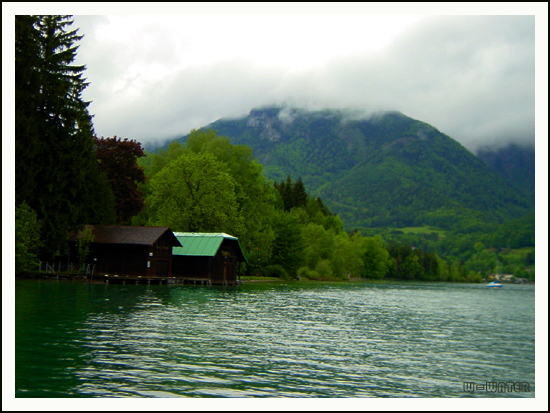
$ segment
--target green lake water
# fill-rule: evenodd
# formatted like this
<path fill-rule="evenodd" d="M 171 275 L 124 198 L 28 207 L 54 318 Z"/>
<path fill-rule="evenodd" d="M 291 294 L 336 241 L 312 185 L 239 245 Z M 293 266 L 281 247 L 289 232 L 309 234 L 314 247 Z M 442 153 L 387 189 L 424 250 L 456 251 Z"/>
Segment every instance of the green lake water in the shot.
<path fill-rule="evenodd" d="M 17 280 L 15 286 L 15 398 L 80 397 L 211 397 L 223 398 L 303 397 L 422 397 L 499 397 L 516 398 L 535 397 L 535 285 L 511 285 L 495 290 L 480 284 L 424 283 L 250 283 L 236 287 L 95 284 L 63 281 Z"/>

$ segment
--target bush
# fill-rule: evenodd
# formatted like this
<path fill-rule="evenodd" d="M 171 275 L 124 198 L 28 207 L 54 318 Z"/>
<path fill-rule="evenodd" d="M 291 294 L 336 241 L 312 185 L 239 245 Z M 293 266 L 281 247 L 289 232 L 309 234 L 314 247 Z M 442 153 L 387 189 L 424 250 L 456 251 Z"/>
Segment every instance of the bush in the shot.
<path fill-rule="evenodd" d="M 270 277 L 277 277 L 285 280 L 290 278 L 288 272 L 280 265 L 270 265 L 265 267 L 264 267 L 262 271 L 261 272 L 263 276 Z"/>
<path fill-rule="evenodd" d="M 92 232 L 91 226 L 85 226 L 79 233 L 77 244 L 77 255 L 79 263 L 80 268 L 82 269 L 88 257 L 90 250 L 90 246 L 94 239 Z"/>
<path fill-rule="evenodd" d="M 298 278 L 300 279 L 316 281 L 326 281 L 335 280 L 336 278 L 333 271 L 331 263 L 329 260 L 320 260 L 317 264 L 314 270 L 313 270 L 306 266 L 300 267 L 297 272 Z"/>
<path fill-rule="evenodd" d="M 319 275 L 321 280 L 329 280 L 333 278 L 334 274 L 331 263 L 330 261 L 326 259 L 321 259 L 317 264 L 315 268 L 315 270 Z"/>
<path fill-rule="evenodd" d="M 309 269 L 309 267 L 305 266 L 299 268 L 297 272 L 298 278 L 298 279 L 311 280 L 319 280 L 321 279 L 318 272 L 314 270 Z"/>
<path fill-rule="evenodd" d="M 16 207 L 15 212 L 15 274 L 22 274 L 27 273 L 35 269 L 38 262 L 37 256 L 37 252 L 41 245 L 40 236 L 40 223 L 37 219 L 36 213 L 25 203 Z"/>

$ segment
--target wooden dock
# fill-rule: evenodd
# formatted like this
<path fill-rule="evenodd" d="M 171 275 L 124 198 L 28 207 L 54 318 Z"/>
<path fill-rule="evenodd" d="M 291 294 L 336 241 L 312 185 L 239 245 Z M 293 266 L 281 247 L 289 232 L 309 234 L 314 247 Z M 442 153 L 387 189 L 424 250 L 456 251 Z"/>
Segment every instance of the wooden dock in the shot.
<path fill-rule="evenodd" d="M 81 280 L 92 282 L 119 284 L 147 284 L 170 285 L 181 285 L 186 284 L 211 286 L 212 285 L 241 285 L 242 281 L 237 279 L 235 283 L 214 283 L 209 279 L 205 278 L 183 277 L 162 277 L 156 276 L 152 277 L 140 276 L 114 275 L 106 274 L 87 275 L 78 273 L 64 273 L 60 274 L 50 273 L 40 273 L 38 276 L 45 279 L 64 280 L 70 281 Z"/>

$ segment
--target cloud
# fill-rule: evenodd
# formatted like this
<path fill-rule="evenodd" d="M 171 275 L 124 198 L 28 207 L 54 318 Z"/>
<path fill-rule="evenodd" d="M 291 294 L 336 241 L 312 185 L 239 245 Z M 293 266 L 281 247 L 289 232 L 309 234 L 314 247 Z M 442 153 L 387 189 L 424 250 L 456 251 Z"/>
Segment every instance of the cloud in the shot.
<path fill-rule="evenodd" d="M 535 144 L 535 16 L 461 16 L 431 17 L 417 20 L 382 46 L 360 48 L 372 34 L 355 29 L 342 37 L 330 28 L 330 18 L 300 20 L 299 16 L 289 20 L 295 26 L 304 23 L 305 36 L 296 35 L 297 28 L 289 29 L 293 36 L 281 34 L 278 38 L 268 31 L 276 27 L 285 34 L 285 27 L 271 22 L 263 28 L 260 20 L 240 29 L 237 24 L 251 21 L 226 16 L 225 20 L 213 19 L 212 25 L 197 32 L 201 24 L 194 24 L 168 32 L 144 18 L 138 22 L 124 17 L 76 17 L 75 22 L 86 36 L 81 47 L 88 68 L 86 74 L 91 84 L 84 97 L 93 100 L 90 108 L 98 134 L 106 136 L 119 135 L 143 141 L 180 136 L 222 117 L 244 116 L 254 107 L 276 103 L 284 103 L 309 108 L 350 108 L 368 113 L 383 110 L 398 110 L 409 116 L 427 122 L 472 150 L 481 144 L 516 142 Z M 224 33 L 227 23 L 235 25 L 235 34 Z M 212 30 L 215 36 L 200 37 L 206 30 Z"/>
<path fill-rule="evenodd" d="M 358 56 L 335 60 L 325 67 L 286 84 L 288 96 L 310 97 L 327 106 L 361 108 L 368 111 L 387 110 L 398 110 L 407 115 L 429 123 L 473 150 L 481 140 L 487 144 L 512 141 L 534 144 L 535 104 L 535 81 L 534 18 L 528 16 L 521 18 L 505 16 L 488 17 L 438 18 L 410 32 L 391 47 L 378 54 Z"/>
<path fill-rule="evenodd" d="M 392 68 L 399 68 L 398 77 L 410 77 L 410 82 L 397 82 L 395 86 L 404 89 L 405 94 L 393 88 L 392 95 L 404 97 L 401 110 L 412 116 L 433 124 L 468 147 L 475 147 L 480 140 L 490 143 L 511 140 L 534 143 L 535 105 L 535 47 L 534 16 L 465 16 L 434 20 L 405 39 L 393 49 L 390 58 Z"/>

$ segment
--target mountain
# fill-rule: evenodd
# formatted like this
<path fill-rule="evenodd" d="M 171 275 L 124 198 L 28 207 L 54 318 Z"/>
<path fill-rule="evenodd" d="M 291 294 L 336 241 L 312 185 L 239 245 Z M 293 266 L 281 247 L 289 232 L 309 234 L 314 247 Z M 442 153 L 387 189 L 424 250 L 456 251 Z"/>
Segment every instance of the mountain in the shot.
<path fill-rule="evenodd" d="M 313 111 L 284 107 L 268 107 L 251 110 L 248 116 L 236 119 L 220 119 L 202 129 L 215 129 L 219 135 L 228 137 L 232 143 L 250 146 L 268 178 L 279 182 L 289 175 L 294 179 L 300 177 L 312 195 L 321 197 L 329 208 L 340 215 L 347 228 L 397 227 L 431 225 L 449 229 L 470 225 L 473 221 L 497 223 L 520 217 L 534 208 L 534 203 L 460 144 L 428 124 L 396 112 L 379 113 L 366 118 L 350 112 L 330 110 Z"/>
<path fill-rule="evenodd" d="M 477 150 L 476 155 L 496 173 L 504 178 L 532 201 L 535 202 L 535 151 L 534 147 L 526 147 L 515 144 L 511 144 L 505 147 L 497 149 L 484 148 Z"/>

